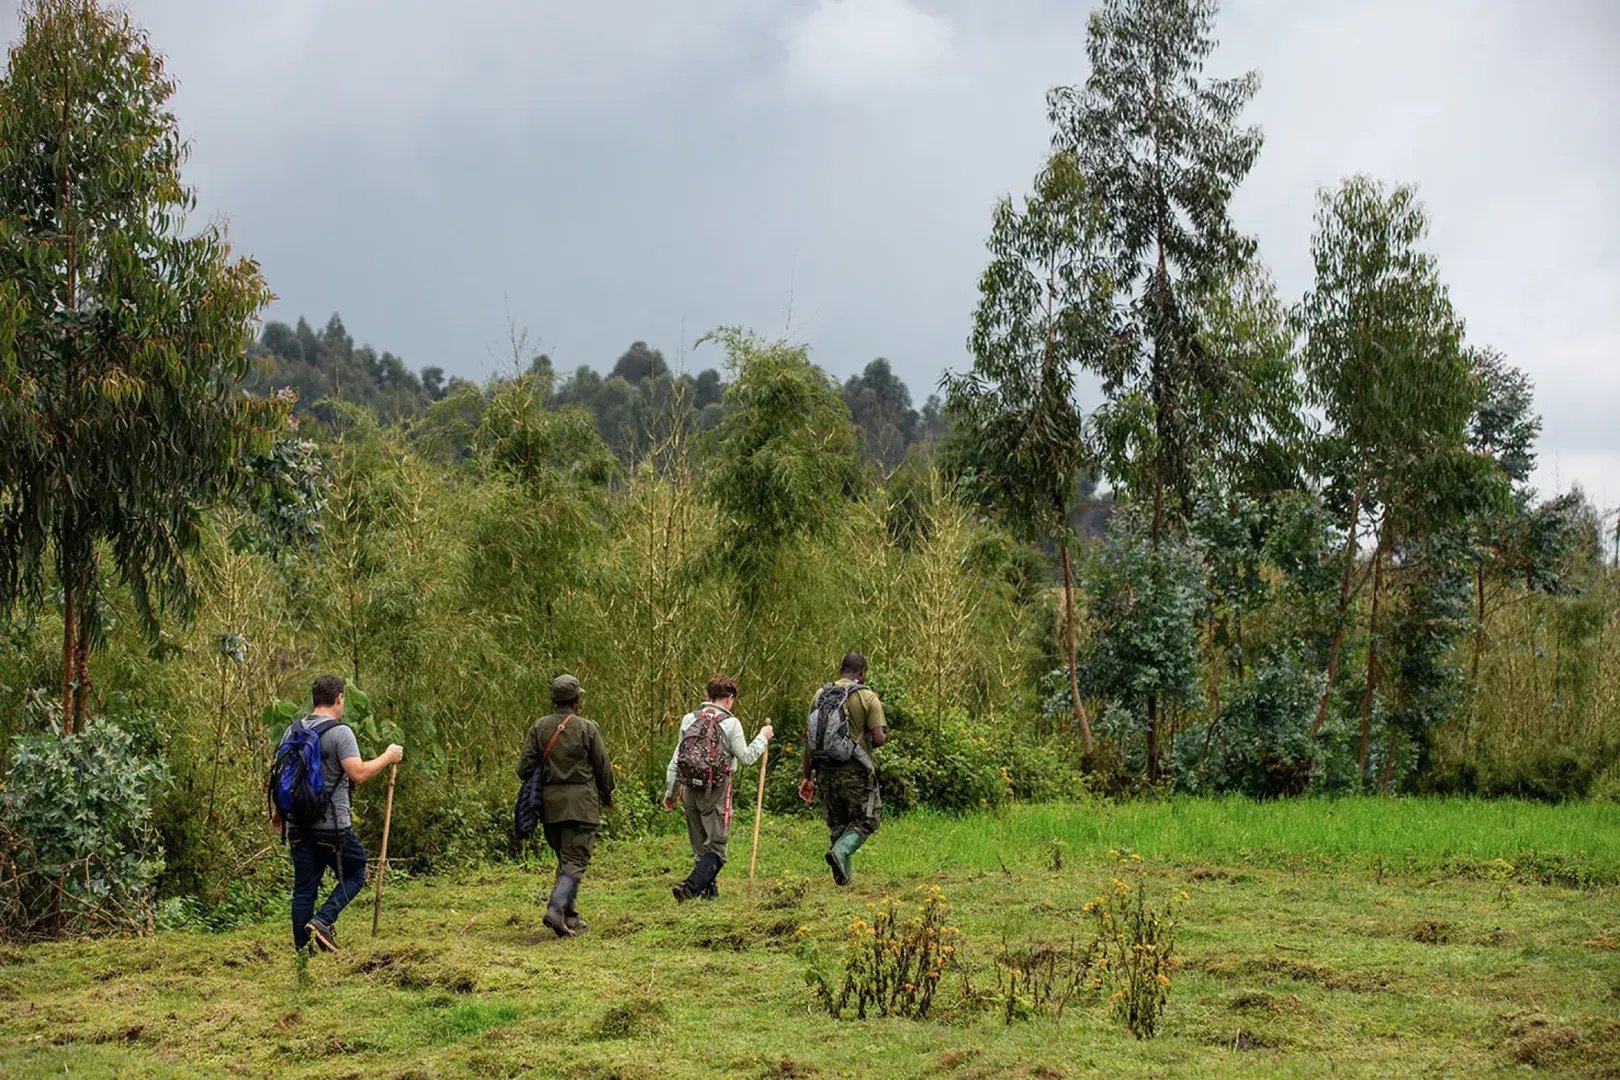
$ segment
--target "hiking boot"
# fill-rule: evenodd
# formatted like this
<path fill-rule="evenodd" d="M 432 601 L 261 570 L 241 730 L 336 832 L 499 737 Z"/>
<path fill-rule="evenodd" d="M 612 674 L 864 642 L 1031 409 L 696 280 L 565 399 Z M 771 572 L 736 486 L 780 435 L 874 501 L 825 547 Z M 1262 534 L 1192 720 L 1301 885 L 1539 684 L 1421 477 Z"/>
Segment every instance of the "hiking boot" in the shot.
<path fill-rule="evenodd" d="M 832 871 L 835 883 L 840 887 L 847 886 L 852 878 L 852 855 L 864 843 L 865 837 L 857 831 L 850 830 L 838 839 L 826 854 L 826 860 Z"/>
<path fill-rule="evenodd" d="M 719 899 L 720 893 L 716 882 L 711 882 L 705 890 L 700 895 L 700 899 L 713 901 Z"/>
<path fill-rule="evenodd" d="M 565 923 L 570 932 L 576 936 L 588 932 L 590 924 L 582 920 L 572 900 L 567 907 L 565 918 Z"/>
<path fill-rule="evenodd" d="M 559 871 L 542 922 L 559 937 L 575 937 L 575 931 L 568 926 L 567 911 L 573 904 L 578 885 L 578 879 Z"/>
<path fill-rule="evenodd" d="M 715 880 L 723 865 L 720 857 L 712 853 L 704 853 L 696 861 L 693 869 L 688 878 L 672 887 L 672 894 L 679 903 L 696 898 L 714 898 L 718 896 Z"/>
<path fill-rule="evenodd" d="M 334 927 L 317 917 L 311 919 L 305 927 L 310 936 L 310 940 L 318 951 L 327 952 L 339 952 Z"/>

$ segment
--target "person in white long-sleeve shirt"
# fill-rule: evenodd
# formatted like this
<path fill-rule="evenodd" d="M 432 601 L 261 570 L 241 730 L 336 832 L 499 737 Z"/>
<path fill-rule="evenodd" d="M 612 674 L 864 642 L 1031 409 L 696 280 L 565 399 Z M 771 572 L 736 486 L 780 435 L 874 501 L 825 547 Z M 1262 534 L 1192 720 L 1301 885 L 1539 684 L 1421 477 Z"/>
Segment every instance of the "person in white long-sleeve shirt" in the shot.
<path fill-rule="evenodd" d="M 707 700 L 682 718 L 677 744 L 666 771 L 665 811 L 674 811 L 679 797 L 684 809 L 695 866 L 690 875 L 671 889 L 677 902 L 697 897 L 718 898 L 716 879 L 727 858 L 731 813 L 732 774 L 737 767 L 756 764 L 774 733 L 771 724 L 764 725 L 751 743 L 747 741 L 741 721 L 733 715 L 738 690 L 734 679 L 719 674 L 707 685 Z"/>

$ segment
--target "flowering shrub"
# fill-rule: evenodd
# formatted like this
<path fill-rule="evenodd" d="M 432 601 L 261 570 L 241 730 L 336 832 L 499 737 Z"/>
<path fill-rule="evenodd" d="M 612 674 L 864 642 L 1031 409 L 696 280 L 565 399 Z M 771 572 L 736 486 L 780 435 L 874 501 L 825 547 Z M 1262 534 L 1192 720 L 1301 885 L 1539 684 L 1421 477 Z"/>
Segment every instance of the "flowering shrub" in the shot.
<path fill-rule="evenodd" d="M 859 1020 L 871 1015 L 926 1019 L 942 978 L 955 960 L 961 936 L 957 928 L 946 924 L 947 902 L 938 886 L 920 886 L 922 898 L 914 914 L 906 915 L 898 901 L 890 900 L 869 907 L 871 919 L 857 917 L 849 924 L 842 963 L 844 971 L 841 984 L 836 991 L 818 969 L 812 969 L 807 976 L 830 1015 L 839 1019 L 852 1010 Z"/>
<path fill-rule="evenodd" d="M 1108 999 L 1116 1015 L 1139 1040 L 1154 1036 L 1168 1000 L 1172 974 L 1181 964 L 1174 951 L 1178 901 L 1186 901 L 1187 893 L 1178 890 L 1159 907 L 1149 906 L 1145 878 L 1141 871 L 1141 857 L 1135 853 L 1118 855 L 1121 875 L 1110 878 L 1110 888 L 1084 906 L 1093 921 L 1100 951 L 1096 989 L 1112 988 Z"/>

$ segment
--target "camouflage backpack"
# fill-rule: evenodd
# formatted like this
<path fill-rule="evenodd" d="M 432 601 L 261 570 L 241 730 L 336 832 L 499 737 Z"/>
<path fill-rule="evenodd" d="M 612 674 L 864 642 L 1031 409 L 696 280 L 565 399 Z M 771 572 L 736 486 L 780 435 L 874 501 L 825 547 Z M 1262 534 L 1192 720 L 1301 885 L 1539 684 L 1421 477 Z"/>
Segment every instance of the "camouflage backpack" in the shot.
<path fill-rule="evenodd" d="M 722 742 L 721 723 L 731 715 L 724 708 L 711 704 L 704 704 L 695 714 L 694 721 L 681 735 L 676 754 L 676 776 L 679 783 L 693 789 L 706 789 L 725 776 L 727 771 L 722 762 Z"/>

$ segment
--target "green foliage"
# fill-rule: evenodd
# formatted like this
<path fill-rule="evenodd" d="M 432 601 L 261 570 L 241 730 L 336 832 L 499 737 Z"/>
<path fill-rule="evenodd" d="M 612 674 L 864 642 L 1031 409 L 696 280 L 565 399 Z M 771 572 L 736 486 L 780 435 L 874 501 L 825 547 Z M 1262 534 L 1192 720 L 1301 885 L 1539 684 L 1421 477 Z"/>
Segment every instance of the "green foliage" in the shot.
<path fill-rule="evenodd" d="M 734 375 L 724 394 L 729 413 L 707 440 L 709 499 L 732 524 L 720 541 L 719 552 L 749 600 L 757 600 L 785 549 L 800 538 L 821 536 L 836 521 L 843 494 L 853 479 L 854 439 L 848 411 L 826 374 L 810 363 L 806 347 L 767 342 L 744 330 L 724 327 L 711 335 L 726 351 L 728 368 Z"/>
<path fill-rule="evenodd" d="M 169 780 L 165 762 L 142 751 L 132 730 L 153 726 L 151 718 L 126 717 L 125 726 L 104 717 L 69 735 L 54 724 L 48 732 L 18 736 L 11 743 L 0 812 L 0 914 L 5 936 L 26 937 L 47 933 L 121 932 L 140 933 L 150 929 L 153 913 L 153 886 L 165 863 L 152 823 L 153 807 Z"/>
<path fill-rule="evenodd" d="M 1297 655 L 1283 654 L 1263 659 L 1225 696 L 1215 717 L 1177 734 L 1177 782 L 1189 791 L 1231 791 L 1261 798 L 1303 794 L 1307 788 L 1316 749 L 1311 727 L 1321 686 L 1321 672 Z"/>
<path fill-rule="evenodd" d="M 979 282 L 980 298 L 969 343 L 975 362 L 968 374 L 946 376 L 947 408 L 971 454 L 964 473 L 975 492 L 1025 537 L 1042 541 L 1059 537 L 1088 456 L 1081 413 L 1075 401 L 1077 375 L 1104 346 L 1109 334 L 1109 287 L 1096 246 L 1103 225 L 1092 189 L 1072 153 L 1052 155 L 1020 209 L 1006 198 L 996 204 L 988 246 L 992 257 Z"/>
<path fill-rule="evenodd" d="M 186 149 L 168 103 L 175 85 L 148 39 L 125 12 L 82 0 L 40 0 L 23 8 L 21 37 L 0 80 L 0 610 L 43 607 L 51 575 L 64 591 L 64 732 L 82 721 L 88 690 L 88 653 L 106 634 L 100 560 L 108 557 L 134 601 L 134 616 L 154 639 L 164 610 L 189 617 L 197 601 L 187 564 L 206 526 L 205 513 L 230 493 L 242 473 L 243 450 L 261 450 L 286 417 L 287 401 L 247 398 L 237 391 L 253 320 L 270 295 L 253 261 L 233 257 L 220 224 L 186 237 L 178 231 L 196 199 L 180 178 Z"/>
<path fill-rule="evenodd" d="M 1089 616 L 1093 629 L 1091 646 L 1080 667 L 1083 688 L 1111 702 L 1103 723 L 1131 761 L 1147 765 L 1147 746 L 1137 744 L 1136 735 L 1149 733 L 1148 703 L 1156 694 L 1178 703 L 1189 703 L 1198 690 L 1199 674 L 1195 619 L 1203 603 L 1202 567 L 1196 549 L 1187 542 L 1166 540 L 1154 547 L 1145 523 L 1126 515 L 1116 515 L 1108 541 L 1092 553 L 1083 567 L 1082 579 L 1090 601 Z"/>
<path fill-rule="evenodd" d="M 1214 50 L 1214 0 L 1107 0 L 1091 17 L 1086 42 L 1090 69 L 1084 87 L 1057 87 L 1047 97 L 1057 146 L 1074 152 L 1097 192 L 1107 229 L 1105 251 L 1113 289 L 1127 319 L 1111 348 L 1095 353 L 1091 366 L 1102 378 L 1106 401 L 1095 413 L 1105 470 L 1135 501 L 1152 506 L 1154 544 L 1166 519 L 1179 520 L 1190 512 L 1193 491 L 1222 441 L 1250 426 L 1237 416 L 1261 404 L 1245 385 L 1249 375 L 1230 354 L 1206 348 L 1199 310 L 1211 285 L 1243 267 L 1254 245 L 1235 231 L 1228 213 L 1229 200 L 1258 157 L 1263 138 L 1257 127 L 1239 128 L 1237 119 L 1260 85 L 1256 71 L 1231 79 L 1204 79 L 1203 66 Z"/>

